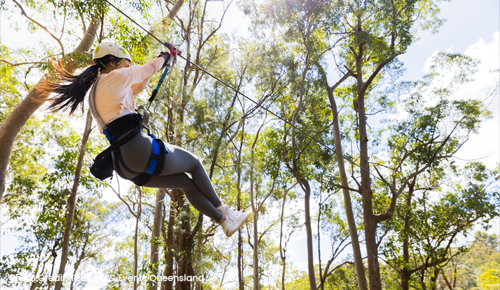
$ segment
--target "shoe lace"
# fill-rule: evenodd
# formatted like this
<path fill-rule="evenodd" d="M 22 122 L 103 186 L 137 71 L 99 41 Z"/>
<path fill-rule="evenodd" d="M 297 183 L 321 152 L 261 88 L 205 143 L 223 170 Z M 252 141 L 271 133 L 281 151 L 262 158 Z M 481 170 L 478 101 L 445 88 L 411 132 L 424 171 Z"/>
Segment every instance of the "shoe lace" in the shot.
<path fill-rule="evenodd" d="M 227 210 L 226 218 L 232 221 L 235 221 L 237 216 L 237 212 L 234 211 L 228 207 Z"/>

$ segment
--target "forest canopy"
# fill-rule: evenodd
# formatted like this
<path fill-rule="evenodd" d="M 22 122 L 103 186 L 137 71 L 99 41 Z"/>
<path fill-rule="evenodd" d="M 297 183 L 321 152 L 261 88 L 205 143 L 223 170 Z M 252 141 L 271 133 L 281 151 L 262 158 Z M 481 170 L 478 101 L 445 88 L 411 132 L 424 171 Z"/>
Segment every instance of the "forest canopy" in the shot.
<path fill-rule="evenodd" d="M 470 55 L 448 51 L 437 52 L 429 59 L 427 72 L 419 80 L 404 80 L 405 65 L 401 60 L 423 32 L 437 32 L 446 20 L 440 17 L 440 0 L 351 0 L 329 1 L 297 0 L 251 0 L 231 1 L 187 0 L 172 20 L 168 17 L 176 1 L 120 0 L 111 1 L 122 13 L 105 0 L 78 1 L 0 0 L 1 19 L 20 40 L 16 43 L 0 37 L 0 187 L 2 244 L 14 245 L 0 260 L 0 286 L 12 289 L 290 289 L 500 289 L 500 236 L 487 231 L 500 213 L 500 163 L 492 167 L 481 160 L 458 160 L 457 154 L 487 121 L 495 117 L 489 105 L 499 96 L 499 81 L 486 93 L 460 98 L 460 90 L 475 80 L 481 61 Z M 65 112 L 52 113 L 49 109 L 51 95 L 42 88 L 48 81 L 57 82 L 56 73 L 62 69 L 77 75 L 93 63 L 92 53 L 100 42 L 116 42 L 130 53 L 133 65 L 143 65 L 167 49 L 123 14 L 127 14 L 150 33 L 182 50 L 161 99 L 150 108 L 155 135 L 168 143 L 187 149 L 199 157 L 220 198 L 233 208 L 250 213 L 247 223 L 230 239 L 208 218 L 194 208 L 180 189 L 138 187 L 117 176 L 102 182 L 89 173 L 95 157 L 109 145 L 90 115 L 88 97 L 72 116 Z M 235 5 L 243 12 L 249 24 L 245 33 L 228 33 L 228 14 Z M 145 106 L 159 79 L 158 72 L 136 98 L 136 104 Z M 290 245 L 299 238 L 303 240 L 300 251 Z M 299 255 L 306 258 L 302 264 L 293 261 Z M 500 74 L 500 67 L 490 73 Z"/>

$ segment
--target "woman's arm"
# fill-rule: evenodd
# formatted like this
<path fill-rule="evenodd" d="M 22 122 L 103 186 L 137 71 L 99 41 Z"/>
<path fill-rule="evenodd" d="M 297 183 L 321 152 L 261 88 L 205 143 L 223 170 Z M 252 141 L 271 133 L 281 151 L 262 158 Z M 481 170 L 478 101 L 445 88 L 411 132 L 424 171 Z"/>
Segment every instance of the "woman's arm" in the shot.
<path fill-rule="evenodd" d="M 141 83 L 132 84 L 131 87 L 133 97 L 134 96 L 140 93 L 146 87 L 148 82 L 149 82 L 150 78 L 151 77 L 147 78 Z"/>
<path fill-rule="evenodd" d="M 139 83 L 136 83 L 131 85 L 132 93 L 134 96 L 140 93 L 147 85 L 152 75 L 160 70 L 163 65 L 164 61 L 164 57 L 160 57 L 148 62 L 148 63 L 142 66 L 141 66 L 143 81 Z"/>

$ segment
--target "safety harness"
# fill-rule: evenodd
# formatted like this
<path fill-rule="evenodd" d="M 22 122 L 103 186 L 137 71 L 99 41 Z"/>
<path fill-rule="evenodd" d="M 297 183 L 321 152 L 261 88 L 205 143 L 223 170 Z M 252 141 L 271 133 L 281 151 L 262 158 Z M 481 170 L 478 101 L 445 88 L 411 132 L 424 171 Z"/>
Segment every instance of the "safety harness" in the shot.
<path fill-rule="evenodd" d="M 169 151 L 161 139 L 157 139 L 153 134 L 149 133 L 149 130 L 144 122 L 141 114 L 131 114 L 123 116 L 107 124 L 105 124 L 96 109 L 95 102 L 95 91 L 101 76 L 99 76 L 93 86 L 91 90 L 89 98 L 90 108 L 92 115 L 103 131 L 111 146 L 102 152 L 95 158 L 94 163 L 91 167 L 91 172 L 97 179 L 103 180 L 113 176 L 113 167 L 122 178 L 131 180 L 136 185 L 141 186 L 147 183 L 152 177 L 160 174 L 163 168 L 165 156 Z M 148 129 L 148 134 L 152 139 L 152 150 L 146 167 L 143 172 L 136 172 L 130 169 L 125 163 L 119 148 L 137 136 L 143 127 Z M 120 165 L 127 171 L 133 174 L 138 174 L 133 178 L 127 178 L 120 169 Z M 144 110 L 145 119 L 149 119 L 149 114 Z"/>

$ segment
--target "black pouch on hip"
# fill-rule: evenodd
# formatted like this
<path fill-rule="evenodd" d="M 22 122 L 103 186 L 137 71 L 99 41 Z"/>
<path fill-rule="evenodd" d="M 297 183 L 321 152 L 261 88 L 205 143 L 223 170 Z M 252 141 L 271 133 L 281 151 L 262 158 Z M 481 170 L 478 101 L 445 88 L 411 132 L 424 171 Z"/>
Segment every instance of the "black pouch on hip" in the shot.
<path fill-rule="evenodd" d="M 100 180 L 104 180 L 108 178 L 112 177 L 114 169 L 113 168 L 113 164 L 112 159 L 111 152 L 102 151 L 95 159 L 94 162 L 90 168 L 90 171 L 92 175 Z"/>
<path fill-rule="evenodd" d="M 113 170 L 114 172 L 112 156 L 111 154 L 114 150 L 119 149 L 119 147 L 131 140 L 140 133 L 141 127 L 141 123 L 140 119 L 136 119 L 139 120 L 133 124 L 133 130 L 128 134 L 120 140 L 115 142 L 109 147 L 98 155 L 95 159 L 90 169 L 92 175 L 100 180 L 104 180 L 113 176 Z"/>

